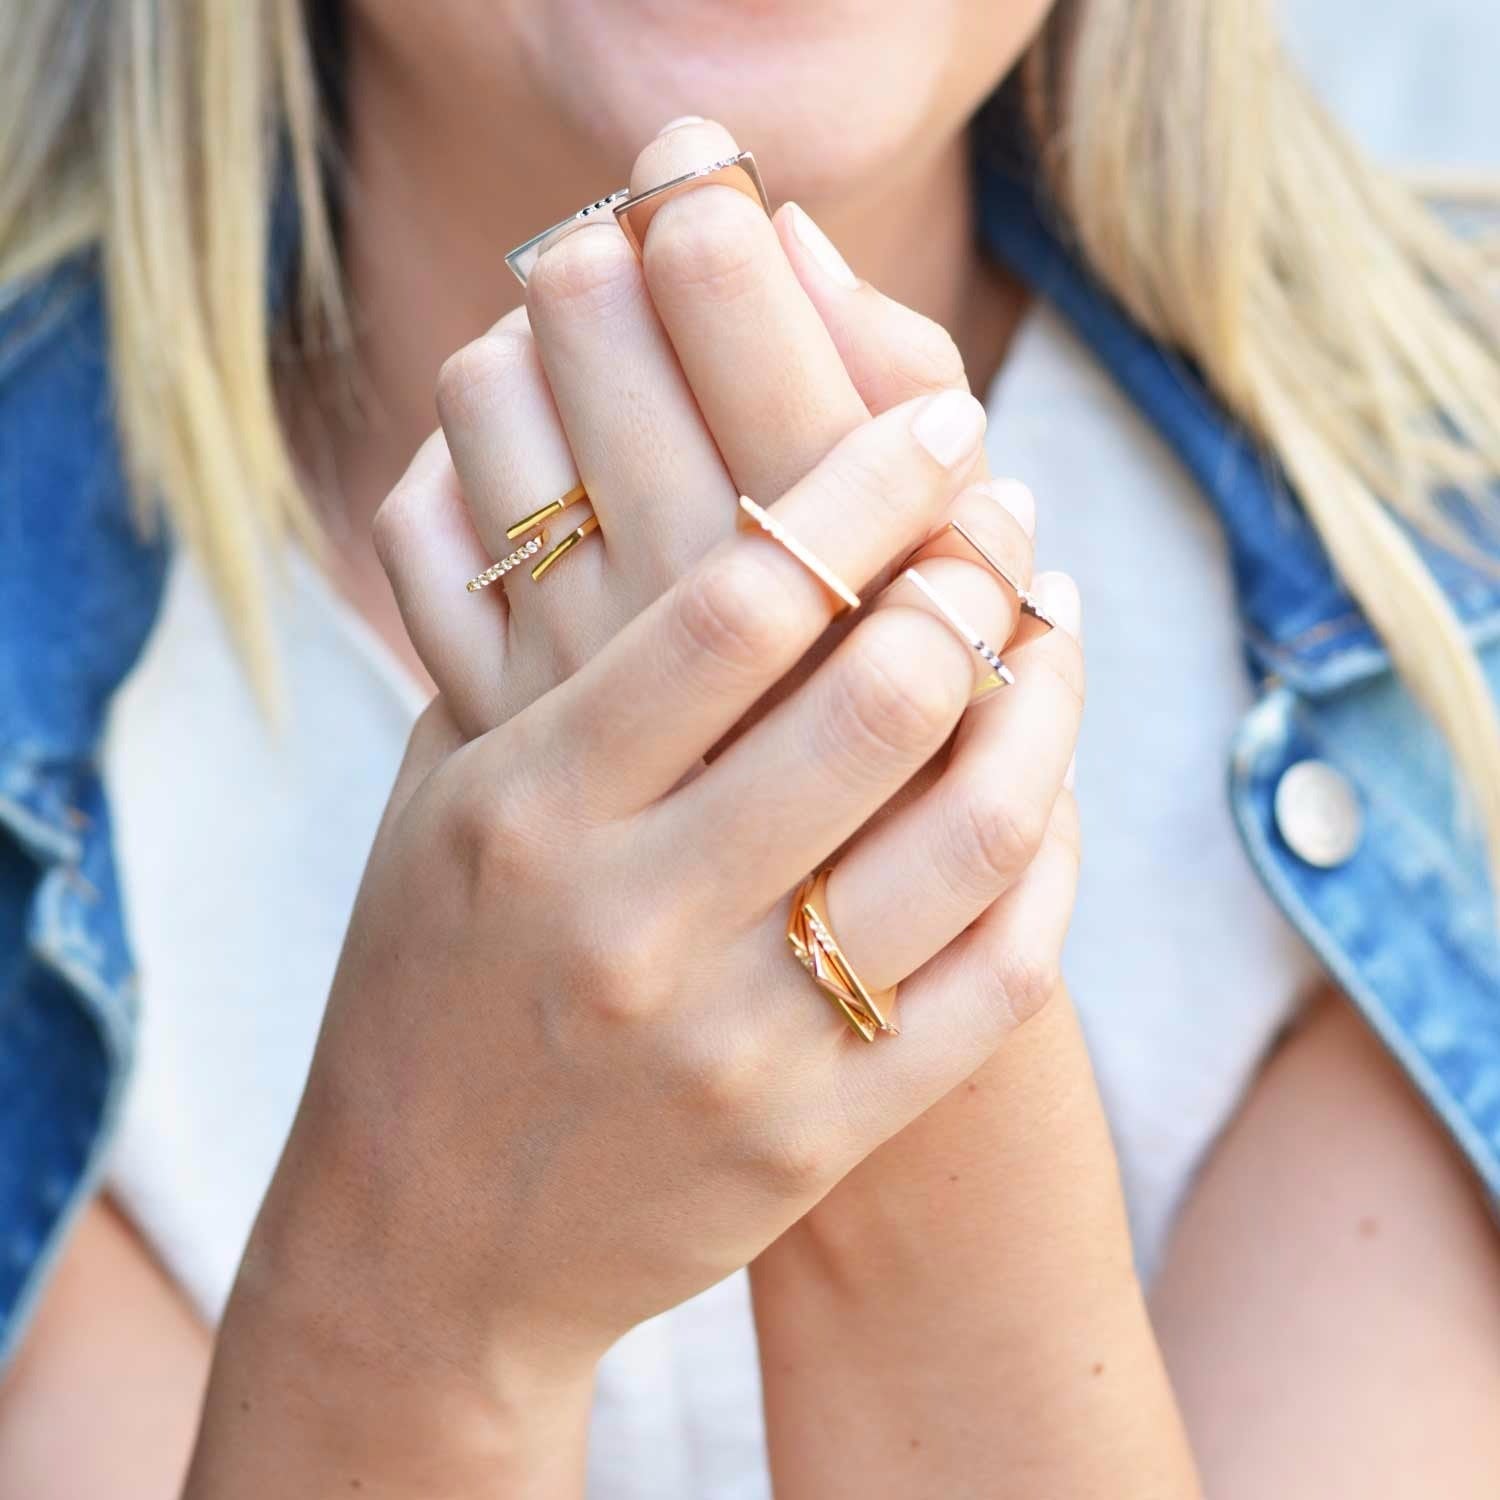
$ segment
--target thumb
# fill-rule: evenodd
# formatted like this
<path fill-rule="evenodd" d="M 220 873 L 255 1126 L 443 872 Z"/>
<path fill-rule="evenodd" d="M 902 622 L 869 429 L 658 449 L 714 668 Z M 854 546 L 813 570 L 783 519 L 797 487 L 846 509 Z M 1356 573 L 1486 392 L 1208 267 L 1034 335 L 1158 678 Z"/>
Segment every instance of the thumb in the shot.
<path fill-rule="evenodd" d="M 791 265 L 830 333 L 857 390 L 871 414 L 877 414 L 914 397 L 954 387 L 969 388 L 962 358 L 952 336 L 939 324 L 888 297 L 856 277 L 832 242 L 800 206 L 788 202 L 775 214 L 775 225 Z"/>

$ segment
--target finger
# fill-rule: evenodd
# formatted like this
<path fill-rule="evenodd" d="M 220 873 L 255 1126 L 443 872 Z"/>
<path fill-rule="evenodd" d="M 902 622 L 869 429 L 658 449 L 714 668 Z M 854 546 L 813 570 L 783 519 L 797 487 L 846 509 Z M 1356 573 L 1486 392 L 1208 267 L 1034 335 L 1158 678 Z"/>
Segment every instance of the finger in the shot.
<path fill-rule="evenodd" d="M 668 792 L 804 654 L 827 626 L 837 603 L 806 567 L 768 535 L 738 535 L 718 549 L 536 708 L 537 742 L 567 746 L 565 786 L 571 807 L 597 817 L 624 816 Z M 971 397 L 955 392 L 898 407 L 858 428 L 773 508 L 778 521 L 856 589 L 894 555 L 908 553 L 932 528 L 983 437 L 984 409 Z"/>
<path fill-rule="evenodd" d="M 851 964 L 868 985 L 881 989 L 916 971 L 1021 879 L 1042 842 L 1076 744 L 1083 703 L 1083 665 L 1078 643 L 1078 593 L 1066 574 L 1042 574 L 1037 585 L 1060 626 L 1011 656 L 1015 685 L 976 705 L 966 716 L 943 773 L 917 797 L 865 832 L 840 857 L 827 886 L 828 913 Z"/>
<path fill-rule="evenodd" d="M 829 238 L 800 205 L 787 204 L 777 211 L 774 223 L 790 265 L 820 317 L 865 408 L 875 413 L 920 395 L 948 388 L 969 388 L 963 361 L 955 341 L 941 325 L 888 297 L 867 282 L 859 280 Z"/>
<path fill-rule="evenodd" d="M 576 466 L 543 370 L 525 308 L 515 309 L 485 333 L 450 356 L 438 374 L 436 405 L 462 492 L 478 534 L 491 558 L 499 560 L 536 542 L 541 532 L 534 529 L 513 538 L 507 534 L 516 523 L 573 491 L 578 481 Z M 588 513 L 585 505 L 577 510 L 557 513 L 541 525 L 547 541 L 538 543 L 533 559 Z M 520 574 L 520 565 L 495 582 L 503 594 L 513 587 Z M 525 589 L 516 596 L 524 603 Z"/>
<path fill-rule="evenodd" d="M 887 601 L 911 605 L 923 602 L 901 575 L 912 567 L 953 606 L 965 622 L 976 622 L 978 634 L 999 655 L 1017 630 L 1021 592 L 1031 580 L 1033 559 L 1032 536 L 1035 508 L 1029 489 L 1012 480 L 987 480 L 969 487 L 956 498 L 936 532 L 914 554 L 898 563 L 892 585 L 878 596 L 876 607 Z"/>
<path fill-rule="evenodd" d="M 805 683 L 719 755 L 711 766 L 664 804 L 661 834 L 666 847 L 680 847 L 692 829 L 713 829 L 716 843 L 734 851 L 734 859 L 716 861 L 704 870 L 701 885 L 705 897 L 763 912 L 871 819 L 943 747 L 967 705 L 974 684 L 970 652 L 941 621 L 923 609 L 888 606 L 863 619 Z"/>
<path fill-rule="evenodd" d="M 566 620 L 570 641 L 586 655 L 600 646 L 732 528 L 736 494 L 645 286 L 640 264 L 617 225 L 604 223 L 578 231 L 540 257 L 527 286 L 527 303 L 541 361 L 564 431 L 601 526 L 602 550 L 611 563 L 605 594 L 571 560 L 540 582 L 535 596 L 554 624 Z"/>
<path fill-rule="evenodd" d="M 501 685 L 507 662 L 508 626 L 504 594 L 490 588 L 475 596 L 464 585 L 490 562 L 466 507 L 442 431 L 428 437 L 375 516 L 372 533 L 378 554 L 390 582 L 406 629 L 422 661 L 457 720 L 470 735 L 481 733 L 499 721 Z"/>
<path fill-rule="evenodd" d="M 890 1119 L 897 1100 L 915 1117 L 971 1075 L 1058 991 L 1060 957 L 1075 899 L 1079 866 L 1079 834 L 1076 803 L 1066 791 L 1057 800 L 1044 839 L 1021 880 L 916 974 L 902 984 L 899 997 L 900 1038 L 846 1052 L 846 1067 L 834 1071 L 843 1109 L 852 1124 L 879 1139 L 891 1134 Z"/>
<path fill-rule="evenodd" d="M 785 492 L 868 414 L 820 317 L 793 272 L 773 226 L 758 203 L 722 183 L 685 189 L 665 201 L 651 220 L 642 248 L 646 282 L 699 406 L 738 489 L 762 501 Z M 721 126 L 706 122 L 671 130 L 648 145 L 638 158 L 630 181 L 636 192 L 735 153 L 736 144 Z"/>

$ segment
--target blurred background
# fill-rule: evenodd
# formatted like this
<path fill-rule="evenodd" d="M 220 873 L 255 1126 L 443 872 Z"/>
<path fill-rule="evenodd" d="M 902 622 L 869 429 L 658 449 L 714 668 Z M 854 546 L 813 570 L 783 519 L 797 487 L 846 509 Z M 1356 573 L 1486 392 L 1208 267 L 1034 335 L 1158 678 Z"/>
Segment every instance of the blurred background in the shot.
<path fill-rule="evenodd" d="M 1398 167 L 1483 169 L 1500 173 L 1500 0 L 1280 0 L 1282 28 L 1289 46 L 1334 111 L 1380 156 Z"/>

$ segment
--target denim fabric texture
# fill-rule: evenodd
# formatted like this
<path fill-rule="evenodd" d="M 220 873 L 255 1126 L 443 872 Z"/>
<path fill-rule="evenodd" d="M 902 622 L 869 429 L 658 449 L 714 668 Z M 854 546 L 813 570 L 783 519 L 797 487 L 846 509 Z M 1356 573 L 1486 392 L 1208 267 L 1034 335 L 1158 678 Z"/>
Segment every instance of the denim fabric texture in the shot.
<path fill-rule="evenodd" d="M 1229 542 L 1249 669 L 1263 690 L 1234 744 L 1227 784 L 1249 856 L 1272 893 L 1450 1129 L 1494 1197 L 1500 1197 L 1500 939 L 1480 841 L 1442 744 L 1391 672 L 1388 660 L 1272 462 L 1228 419 L 1188 364 L 1136 330 L 1069 252 L 1022 179 L 979 163 L 980 226 L 992 253 L 1063 314 L 1184 462 L 1221 520 Z M 131 1062 L 137 1000 L 96 757 L 111 697 L 140 653 L 160 605 L 168 547 L 133 524 L 113 425 L 105 321 L 97 269 L 86 256 L 0 300 L 0 1361 L 13 1350 L 70 1222 L 96 1185 Z M 1305 865 L 1279 835 L 1273 795 L 1284 770 L 1311 757 L 1335 767 L 1354 789 L 1365 819 L 1354 855 L 1332 870 Z M 1436 554 L 1432 563 L 1485 657 L 1491 685 L 1500 693 L 1500 580 Z"/>

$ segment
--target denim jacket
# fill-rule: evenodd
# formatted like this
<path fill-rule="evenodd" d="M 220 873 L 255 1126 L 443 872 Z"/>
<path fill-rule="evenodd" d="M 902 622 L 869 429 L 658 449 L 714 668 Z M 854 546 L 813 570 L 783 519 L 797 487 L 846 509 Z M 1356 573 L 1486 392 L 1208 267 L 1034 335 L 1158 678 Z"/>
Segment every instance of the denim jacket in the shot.
<path fill-rule="evenodd" d="M 1188 365 L 1138 332 L 1065 248 L 1029 191 L 1012 175 L 980 170 L 979 221 L 991 252 L 1060 311 L 1180 457 L 1221 521 L 1228 539 L 1248 667 L 1260 690 L 1232 745 L 1226 782 L 1248 855 L 1274 897 L 1392 1052 L 1469 1158 L 1492 1198 L 1500 1197 L 1500 946 L 1482 848 L 1440 738 L 1415 707 L 1274 465 L 1229 420 Z M 142 649 L 161 600 L 168 544 L 134 526 L 112 419 L 104 306 L 96 265 L 86 256 L 0 300 L 0 1358 L 13 1349 L 72 1219 L 95 1188 L 130 1072 L 139 1006 L 97 756 L 110 699 Z M 1490 685 L 1500 694 L 1500 580 L 1430 551 L 1429 560 L 1482 654 Z"/>

